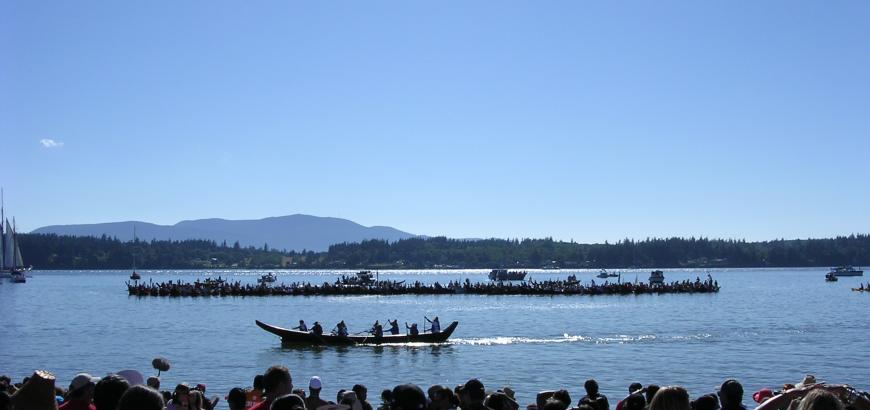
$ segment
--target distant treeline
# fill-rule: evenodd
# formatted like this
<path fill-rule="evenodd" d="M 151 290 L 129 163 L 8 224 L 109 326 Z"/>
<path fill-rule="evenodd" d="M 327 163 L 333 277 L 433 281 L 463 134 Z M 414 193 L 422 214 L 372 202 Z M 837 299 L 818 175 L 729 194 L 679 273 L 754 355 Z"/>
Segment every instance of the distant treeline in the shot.
<path fill-rule="evenodd" d="M 673 238 L 636 241 L 627 239 L 613 244 L 582 244 L 544 239 L 512 239 L 460 240 L 441 237 L 408 239 L 392 242 L 377 240 L 332 245 L 327 252 L 272 250 L 266 243 L 260 248 L 221 244 L 206 240 L 170 241 L 162 240 L 122 242 L 116 238 L 74 237 L 53 235 L 21 234 L 20 242 L 25 262 L 37 269 L 130 269 L 134 264 L 142 269 L 257 268 L 343 268 L 354 269 L 377 268 L 493 268 L 497 267 L 536 268 L 548 266 L 566 268 L 632 268 L 723 267 L 785 267 L 855 265 L 870 265 L 870 235 L 852 235 L 827 239 L 781 240 L 758 242 L 701 238 Z"/>

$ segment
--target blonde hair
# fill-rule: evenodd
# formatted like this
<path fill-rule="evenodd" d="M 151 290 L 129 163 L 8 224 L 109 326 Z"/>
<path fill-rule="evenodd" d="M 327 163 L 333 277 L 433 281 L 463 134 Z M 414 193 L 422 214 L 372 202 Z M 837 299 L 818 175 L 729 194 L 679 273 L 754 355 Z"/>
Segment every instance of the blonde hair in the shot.
<path fill-rule="evenodd" d="M 193 410 L 203 410 L 203 402 L 204 398 L 201 392 L 197 390 L 191 390 L 189 394 L 188 403 L 188 407 Z"/>
<path fill-rule="evenodd" d="M 667 386 L 659 390 L 652 399 L 648 410 L 690 410 L 691 408 L 688 392 L 683 387 L 677 386 Z"/>

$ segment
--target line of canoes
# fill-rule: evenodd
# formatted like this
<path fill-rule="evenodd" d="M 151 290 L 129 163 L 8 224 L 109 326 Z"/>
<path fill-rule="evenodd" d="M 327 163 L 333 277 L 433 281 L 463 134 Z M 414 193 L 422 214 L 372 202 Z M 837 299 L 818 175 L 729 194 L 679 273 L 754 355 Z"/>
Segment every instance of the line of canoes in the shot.
<path fill-rule="evenodd" d="M 696 293 L 714 293 L 719 291 L 719 283 L 711 279 L 703 281 L 699 279 L 651 285 L 643 282 L 605 282 L 600 284 L 592 283 L 585 284 L 575 281 L 556 280 L 542 281 L 529 281 L 521 283 L 474 283 L 467 279 L 463 282 L 453 281 L 443 284 L 436 282 L 429 284 L 420 282 L 408 283 L 392 281 L 379 281 L 370 285 L 353 285 L 326 283 L 319 285 L 303 282 L 273 285 L 259 284 L 255 285 L 238 282 L 207 283 L 198 281 L 192 282 L 172 281 L 156 283 L 127 283 L 128 294 L 132 296 L 196 297 L 205 296 L 313 296 L 404 295 L 455 295 L 460 294 L 483 295 L 618 295 Z"/>

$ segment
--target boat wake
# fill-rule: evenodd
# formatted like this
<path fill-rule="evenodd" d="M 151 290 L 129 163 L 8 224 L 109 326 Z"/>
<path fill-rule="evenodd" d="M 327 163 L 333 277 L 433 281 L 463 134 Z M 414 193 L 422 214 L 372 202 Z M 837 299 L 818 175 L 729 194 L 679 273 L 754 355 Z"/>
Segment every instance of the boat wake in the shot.
<path fill-rule="evenodd" d="M 541 338 L 525 337 L 496 337 L 474 338 L 463 338 L 451 339 L 450 342 L 455 345 L 473 345 L 480 346 L 503 345 L 530 344 L 584 343 L 585 344 L 626 344 L 699 341 L 709 339 L 714 336 L 707 333 L 699 333 L 701 334 L 677 336 L 659 336 L 650 334 L 642 335 L 617 335 L 606 337 L 595 337 L 580 335 L 574 335 L 564 334 L 558 337 Z"/>

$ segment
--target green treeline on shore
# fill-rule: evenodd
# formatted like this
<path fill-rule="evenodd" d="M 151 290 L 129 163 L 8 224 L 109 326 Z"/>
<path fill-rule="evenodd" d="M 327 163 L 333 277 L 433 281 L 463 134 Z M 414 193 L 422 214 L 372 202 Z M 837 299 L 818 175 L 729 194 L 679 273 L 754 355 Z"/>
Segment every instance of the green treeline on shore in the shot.
<path fill-rule="evenodd" d="M 441 237 L 405 239 L 393 242 L 377 240 L 332 245 L 327 252 L 273 250 L 266 244 L 260 248 L 221 244 L 206 240 L 190 240 L 176 241 L 162 240 L 122 242 L 116 238 L 77 237 L 35 234 L 20 234 L 19 239 L 25 262 L 37 269 L 130 269 L 134 264 L 141 269 L 292 268 L 378 269 L 397 268 L 538 268 L 548 266 L 568 268 L 793 267 L 813 266 L 862 265 L 870 263 L 870 235 L 852 235 L 826 239 L 780 240 L 757 242 L 700 238 L 647 239 L 642 241 L 626 240 L 611 244 L 582 244 L 544 239 L 508 239 L 460 240 Z"/>

